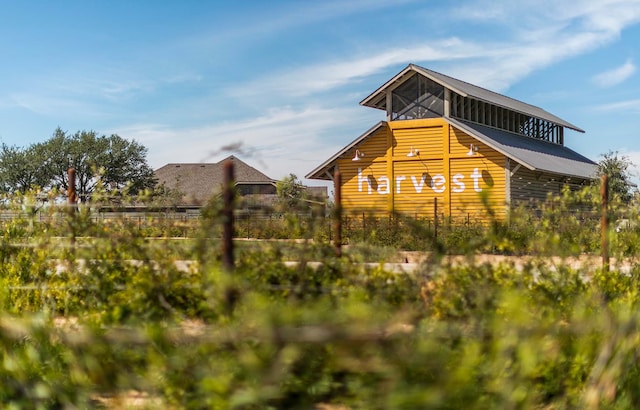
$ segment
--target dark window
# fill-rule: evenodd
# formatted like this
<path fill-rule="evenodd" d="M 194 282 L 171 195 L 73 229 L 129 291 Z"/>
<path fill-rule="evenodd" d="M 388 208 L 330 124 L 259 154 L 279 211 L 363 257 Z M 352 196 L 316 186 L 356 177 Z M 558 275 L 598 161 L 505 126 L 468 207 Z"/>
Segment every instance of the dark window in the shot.
<path fill-rule="evenodd" d="M 431 118 L 442 117 L 444 114 L 444 87 L 437 83 L 416 73 L 410 78 L 395 89 L 392 93 L 392 120 Z"/>

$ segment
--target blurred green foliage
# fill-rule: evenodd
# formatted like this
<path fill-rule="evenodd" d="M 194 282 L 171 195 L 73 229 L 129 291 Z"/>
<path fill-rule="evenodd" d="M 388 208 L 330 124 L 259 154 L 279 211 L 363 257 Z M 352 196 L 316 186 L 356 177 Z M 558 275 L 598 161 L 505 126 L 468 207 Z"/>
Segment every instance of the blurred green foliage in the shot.
<path fill-rule="evenodd" d="M 602 408 L 623 409 L 640 407 L 640 376 L 636 360 L 640 353 L 639 272 L 636 249 L 640 236 L 637 223 L 610 234 L 612 265 L 605 270 L 600 263 L 599 202 L 591 187 L 581 193 L 568 192 L 540 206 L 515 208 L 507 221 L 495 220 L 488 224 L 443 219 L 436 232 L 433 221 L 400 217 L 348 216 L 345 220 L 346 249 L 336 258 L 326 219 L 283 214 L 279 230 L 298 241 L 236 241 L 236 269 L 227 273 L 220 268 L 218 203 L 212 201 L 195 224 L 164 218 L 158 223 L 95 218 L 88 208 L 73 212 L 56 207 L 0 220 L 0 401 L 5 409 L 133 408 L 175 409 L 409 409 L 510 408 L 529 409 Z M 613 202 L 610 217 L 638 221 L 634 207 Z M 421 251 L 422 263 L 406 265 L 402 251 Z M 7 210 L 22 211 L 27 196 L 5 201 Z M 387 262 L 416 267 L 410 274 L 391 271 Z M 173 229 L 190 233 L 188 239 L 170 239 Z"/>

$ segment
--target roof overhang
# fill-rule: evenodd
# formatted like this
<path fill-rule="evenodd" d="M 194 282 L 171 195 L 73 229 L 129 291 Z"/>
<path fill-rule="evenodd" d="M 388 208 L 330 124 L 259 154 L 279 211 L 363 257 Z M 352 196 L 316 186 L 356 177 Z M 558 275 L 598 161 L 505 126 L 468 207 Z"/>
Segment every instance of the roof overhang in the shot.
<path fill-rule="evenodd" d="M 380 87 L 360 102 L 360 105 L 380 109 L 385 109 L 380 103 L 385 102 L 386 97 L 386 93 L 392 91 L 415 73 L 419 73 L 429 79 L 451 90 L 464 97 L 470 96 L 464 91 L 455 87 L 448 82 L 444 82 L 432 74 L 431 70 L 427 70 L 414 64 L 410 64 Z"/>
<path fill-rule="evenodd" d="M 530 170 L 550 173 L 563 176 L 590 179 L 596 179 L 597 163 L 564 146 L 496 129 L 451 118 L 443 118 L 447 123 L 469 135 L 490 148 L 513 160 Z M 382 128 L 387 126 L 386 121 L 381 121 L 361 135 L 305 176 L 308 179 L 333 180 L 334 168 L 338 159 L 345 156 L 352 157 L 351 151 L 356 146 Z"/>
<path fill-rule="evenodd" d="M 463 97 L 469 97 L 522 114 L 542 119 L 582 133 L 586 131 L 540 108 L 466 82 L 419 66 L 414 64 L 409 65 L 360 102 L 361 105 L 382 110 L 386 110 L 386 94 L 392 91 L 412 75 L 417 73 L 437 83 Z"/>
<path fill-rule="evenodd" d="M 337 160 L 351 150 L 358 144 L 388 124 L 384 121 L 380 121 L 345 147 L 319 166 L 305 176 L 305 178 L 310 179 L 329 180 L 333 180 L 333 169 Z"/>
<path fill-rule="evenodd" d="M 450 118 L 444 118 L 448 123 L 471 136 L 494 150 L 517 162 L 530 170 L 551 173 L 568 177 L 575 177 L 585 179 L 596 179 L 597 163 L 564 146 L 533 138 L 519 135 L 505 131 L 477 124 L 469 123 Z"/>

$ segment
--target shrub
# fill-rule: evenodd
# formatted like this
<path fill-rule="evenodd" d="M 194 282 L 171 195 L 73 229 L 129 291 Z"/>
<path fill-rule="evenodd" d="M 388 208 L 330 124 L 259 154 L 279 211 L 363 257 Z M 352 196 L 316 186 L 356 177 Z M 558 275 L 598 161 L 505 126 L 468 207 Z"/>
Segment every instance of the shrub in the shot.
<path fill-rule="evenodd" d="M 0 399 L 8 408 L 89 408 L 107 405 L 135 390 L 146 399 L 147 408 L 313 408 L 322 404 L 355 408 L 634 408 L 640 406 L 640 379 L 635 362 L 639 351 L 638 276 L 634 248 L 637 233 L 633 228 L 611 236 L 612 267 L 571 266 L 561 258 L 549 263 L 549 256 L 572 257 L 599 251 L 598 212 L 588 193 L 564 193 L 560 199 L 551 198 L 536 214 L 525 208 L 516 209 L 506 221 L 495 220 L 485 226 L 471 221 L 442 220 L 437 232 L 429 220 L 406 217 L 346 219 L 344 255 L 337 258 L 326 219 L 285 215 L 278 222 L 258 221 L 250 230 L 266 237 L 283 236 L 297 241 L 235 241 L 236 267 L 229 272 L 220 266 L 220 204 L 213 199 L 195 226 L 168 218 L 152 220 L 100 219 L 86 209 L 76 212 L 52 207 L 47 218 L 20 211 L 15 218 L 3 220 L 0 247 Z M 412 275 L 386 271 L 385 264 L 401 250 L 420 250 L 429 255 Z M 479 264 L 476 253 L 527 254 L 521 263 Z M 612 213 L 634 218 L 634 211 L 613 203 Z M 179 241 L 168 238 L 186 229 L 193 238 Z M 460 254 L 465 258 L 446 258 L 446 254 Z"/>

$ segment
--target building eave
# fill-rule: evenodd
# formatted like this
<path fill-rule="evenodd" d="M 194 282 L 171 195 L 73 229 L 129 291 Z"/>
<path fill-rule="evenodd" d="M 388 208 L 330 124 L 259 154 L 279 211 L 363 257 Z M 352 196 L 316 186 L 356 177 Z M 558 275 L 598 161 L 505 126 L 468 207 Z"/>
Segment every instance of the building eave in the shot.
<path fill-rule="evenodd" d="M 564 146 L 524 136 L 514 134 L 503 130 L 495 129 L 476 124 L 468 124 L 457 119 L 445 118 L 448 123 L 471 136 L 492 149 L 519 163 L 530 170 L 551 173 L 568 177 L 574 177 L 584 179 L 596 179 L 595 171 L 597 166 L 595 162 Z"/>
<path fill-rule="evenodd" d="M 328 180 L 332 180 L 332 169 L 339 158 L 343 156 L 368 137 L 376 132 L 387 124 L 385 121 L 381 121 L 375 125 L 350 143 L 316 168 L 306 175 L 305 178 L 309 179 Z"/>
<path fill-rule="evenodd" d="M 516 112 L 545 120 L 576 131 L 582 133 L 586 131 L 569 122 L 552 114 L 541 108 L 504 95 L 492 91 L 466 82 L 419 66 L 414 64 L 410 64 L 388 81 L 360 102 L 361 105 L 373 108 L 382 109 L 378 102 L 382 100 L 386 94 L 402 83 L 404 79 L 411 73 L 417 73 L 439 84 L 463 97 L 469 97 L 500 107 Z"/>

